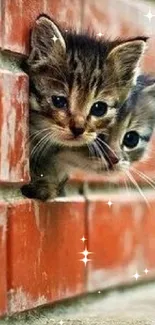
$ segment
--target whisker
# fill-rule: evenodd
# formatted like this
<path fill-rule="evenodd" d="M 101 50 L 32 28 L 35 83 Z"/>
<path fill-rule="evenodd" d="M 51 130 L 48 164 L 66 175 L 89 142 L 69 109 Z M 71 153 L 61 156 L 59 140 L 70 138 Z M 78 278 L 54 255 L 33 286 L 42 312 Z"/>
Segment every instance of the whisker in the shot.
<path fill-rule="evenodd" d="M 98 145 L 98 142 L 97 144 L 95 140 L 93 144 L 96 148 L 97 150 L 97 151 L 99 154 L 99 159 L 101 159 L 102 164 L 105 169 L 105 166 L 108 171 L 107 161 L 106 163 L 106 161 L 103 154 L 102 155 L 102 151 Z"/>
<path fill-rule="evenodd" d="M 103 154 L 102 156 L 105 157 L 103 155 L 105 155 L 110 161 L 111 163 L 111 161 L 108 155 L 104 149 L 98 141 L 97 140 L 99 139 L 96 139 L 96 143 L 99 147 L 102 154 L 103 151 Z M 108 173 L 109 175 L 109 170 L 107 162 L 104 157 L 104 168 L 105 166 Z"/>
<path fill-rule="evenodd" d="M 117 159 L 118 159 L 118 156 L 117 155 L 111 147 L 105 142 L 99 138 L 96 139 L 98 140 L 104 145 L 114 154 Z"/>
<path fill-rule="evenodd" d="M 148 208 L 150 208 L 150 205 L 148 201 L 140 187 L 134 178 L 133 175 L 132 176 L 130 172 L 126 170 L 125 172 L 128 177 L 130 180 L 135 186 L 140 194 L 143 198 Z"/>
<path fill-rule="evenodd" d="M 139 176 L 144 180 L 147 182 L 145 183 L 148 183 L 154 190 L 155 188 L 155 182 L 152 181 L 148 176 L 143 173 L 139 171 L 135 168 L 134 167 L 130 167 L 133 172 Z"/>
<path fill-rule="evenodd" d="M 87 144 L 89 150 L 90 156 L 89 154 L 90 159 L 92 159 L 96 156 L 95 153 L 94 146 L 93 148 L 92 144 Z"/>
<path fill-rule="evenodd" d="M 125 178 L 123 178 L 123 183 L 124 181 L 125 187 L 129 198 L 129 187 L 127 181 L 127 179 Z"/>
<path fill-rule="evenodd" d="M 47 136 L 42 139 L 43 140 L 39 145 L 37 148 L 37 153 L 35 154 L 34 165 L 34 170 L 36 169 L 36 165 L 38 164 L 38 166 L 41 158 L 42 158 L 43 154 L 43 153 L 47 152 L 50 146 L 51 146 L 51 141 L 48 145 L 48 143 L 51 139 L 50 134 L 51 136 L 51 131 L 47 134 L 45 135 Z M 38 157 L 39 155 L 39 159 Z"/>
<path fill-rule="evenodd" d="M 102 154 L 99 149 L 95 142 L 93 142 L 92 145 L 96 153 L 96 157 L 99 158 L 99 162 L 101 159 L 101 164 L 102 162 Z M 100 172 L 101 170 L 101 165 L 100 167 Z"/>
<path fill-rule="evenodd" d="M 36 154 L 37 150 L 39 154 L 40 148 L 41 146 L 42 148 L 42 144 L 43 142 L 47 137 L 48 136 L 51 134 L 51 130 L 50 132 L 45 134 L 45 136 L 40 139 L 38 143 L 37 141 L 37 143 L 32 150 L 30 154 L 31 158 L 32 157 Z"/>
<path fill-rule="evenodd" d="M 50 136 L 51 134 L 50 133 L 46 135 L 48 136 L 46 137 L 42 146 L 43 147 L 44 147 L 40 154 L 39 160 L 37 161 L 40 161 L 41 157 L 45 154 L 43 153 L 47 153 L 49 147 L 51 147 L 51 137 Z M 48 145 L 49 140 L 50 142 Z"/>
<path fill-rule="evenodd" d="M 32 142 L 37 136 L 42 134 L 44 132 L 49 131 L 52 129 L 48 127 L 48 128 L 43 129 L 41 130 L 33 131 L 31 135 L 30 133 L 29 140 L 31 139 Z"/>

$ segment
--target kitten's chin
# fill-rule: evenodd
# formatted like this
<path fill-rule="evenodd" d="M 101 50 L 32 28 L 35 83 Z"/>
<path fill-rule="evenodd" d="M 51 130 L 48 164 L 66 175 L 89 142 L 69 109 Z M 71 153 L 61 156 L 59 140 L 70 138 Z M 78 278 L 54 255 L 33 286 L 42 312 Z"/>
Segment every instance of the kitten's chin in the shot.
<path fill-rule="evenodd" d="M 77 137 L 70 136 L 66 137 L 60 137 L 54 141 L 59 145 L 67 147 L 79 147 L 87 145 L 93 142 L 96 138 L 96 135 L 95 137 L 91 137 L 85 138 L 82 136 Z"/>

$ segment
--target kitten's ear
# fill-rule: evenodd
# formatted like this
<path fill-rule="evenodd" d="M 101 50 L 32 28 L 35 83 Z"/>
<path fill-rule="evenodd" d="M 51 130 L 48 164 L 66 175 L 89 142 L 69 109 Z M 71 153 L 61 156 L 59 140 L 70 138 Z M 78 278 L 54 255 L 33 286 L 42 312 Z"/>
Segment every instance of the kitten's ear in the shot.
<path fill-rule="evenodd" d="M 41 15 L 36 21 L 31 34 L 31 52 L 28 61 L 29 64 L 35 64 L 40 63 L 49 57 L 54 58 L 60 57 L 64 54 L 66 50 L 66 46 L 65 41 L 61 32 L 57 25 L 48 17 L 45 15 Z"/>
<path fill-rule="evenodd" d="M 122 91 L 124 92 L 124 97 L 127 96 L 129 89 L 130 88 L 132 84 L 134 84 L 138 75 L 138 70 L 140 61 L 142 56 L 144 52 L 145 51 L 147 38 L 143 37 L 139 37 L 141 38 L 132 39 L 125 41 L 118 45 L 117 45 L 112 49 L 107 58 L 107 63 L 108 71 L 112 73 L 114 78 L 117 82 L 118 87 L 122 87 Z"/>

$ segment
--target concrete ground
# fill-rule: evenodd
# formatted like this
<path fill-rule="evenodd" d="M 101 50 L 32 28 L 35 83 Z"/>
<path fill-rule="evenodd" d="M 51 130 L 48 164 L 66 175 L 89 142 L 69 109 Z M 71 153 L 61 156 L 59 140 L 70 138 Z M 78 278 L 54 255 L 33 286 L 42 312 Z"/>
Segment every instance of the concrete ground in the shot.
<path fill-rule="evenodd" d="M 122 292 L 118 291 L 112 292 L 105 296 L 102 292 L 88 297 L 79 299 L 76 301 L 59 305 L 54 308 L 47 307 L 40 310 L 39 308 L 36 312 L 30 312 L 14 319 L 2 320 L 0 321 L 0 325 L 25 325 L 23 324 L 32 325 L 96 325 L 155 325 L 155 283 L 151 283 L 147 285 L 128 289 Z"/>

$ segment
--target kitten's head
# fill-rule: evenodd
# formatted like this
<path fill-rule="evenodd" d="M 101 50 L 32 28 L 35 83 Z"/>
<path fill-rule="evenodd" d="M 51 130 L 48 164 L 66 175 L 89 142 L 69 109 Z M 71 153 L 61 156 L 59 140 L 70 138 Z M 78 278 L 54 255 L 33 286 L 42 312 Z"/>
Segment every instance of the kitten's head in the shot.
<path fill-rule="evenodd" d="M 155 80 L 150 81 L 150 85 L 143 87 L 143 83 L 141 81 L 137 83 L 130 96 L 125 103 L 121 108 L 118 113 L 117 118 L 115 125 L 111 130 L 110 136 L 106 139 L 101 135 L 99 136 L 100 140 L 99 141 L 100 145 L 105 153 L 105 157 L 109 165 L 109 168 L 113 170 L 121 170 L 128 169 L 133 162 L 137 162 L 144 159 L 144 157 L 147 157 L 147 150 L 149 146 L 150 141 L 155 125 Z M 104 145 L 102 141 L 106 141 L 106 145 Z M 143 76 L 142 79 L 143 82 Z"/>
<path fill-rule="evenodd" d="M 91 142 L 96 138 L 99 133 L 106 134 L 115 121 L 117 109 L 121 102 L 125 100 L 135 79 L 140 59 L 144 51 L 147 38 L 141 37 L 125 40 L 118 40 L 111 42 L 107 40 L 97 39 L 88 35 L 77 35 L 76 33 L 64 32 L 49 18 L 45 16 L 40 16 L 35 23 L 31 37 L 31 52 L 28 60 L 30 79 L 30 90 L 31 116 L 33 116 L 33 124 L 35 124 L 35 129 L 44 129 L 51 134 L 51 142 L 59 145 L 72 146 L 77 147 Z"/>

